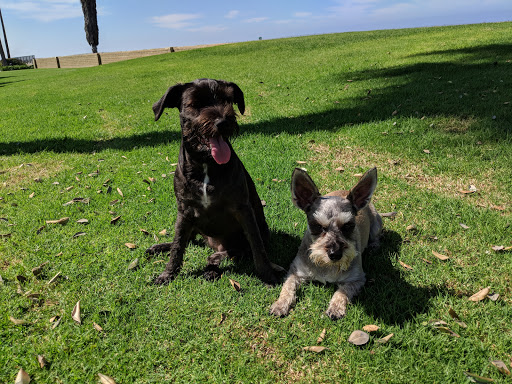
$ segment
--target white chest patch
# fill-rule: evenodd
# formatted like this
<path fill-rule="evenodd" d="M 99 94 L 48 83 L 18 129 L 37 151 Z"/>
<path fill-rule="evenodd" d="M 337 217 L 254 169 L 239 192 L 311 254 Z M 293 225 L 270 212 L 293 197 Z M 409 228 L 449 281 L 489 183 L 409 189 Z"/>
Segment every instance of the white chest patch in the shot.
<path fill-rule="evenodd" d="M 210 205 L 210 199 L 207 193 L 207 186 L 209 182 L 208 169 L 207 164 L 203 164 L 204 170 L 204 177 L 202 189 L 202 194 L 201 201 L 202 205 L 206 208 Z"/>

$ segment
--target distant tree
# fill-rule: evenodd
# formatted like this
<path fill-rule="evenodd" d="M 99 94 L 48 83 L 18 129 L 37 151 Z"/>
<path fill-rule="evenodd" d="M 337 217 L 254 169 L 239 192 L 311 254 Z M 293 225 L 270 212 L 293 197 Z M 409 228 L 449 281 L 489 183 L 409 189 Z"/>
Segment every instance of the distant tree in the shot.
<path fill-rule="evenodd" d="M 99 34 L 97 21 L 96 0 L 79 0 L 81 1 L 83 13 L 84 15 L 86 39 L 88 43 L 91 47 L 93 53 L 97 53 L 97 47 L 99 43 Z"/>

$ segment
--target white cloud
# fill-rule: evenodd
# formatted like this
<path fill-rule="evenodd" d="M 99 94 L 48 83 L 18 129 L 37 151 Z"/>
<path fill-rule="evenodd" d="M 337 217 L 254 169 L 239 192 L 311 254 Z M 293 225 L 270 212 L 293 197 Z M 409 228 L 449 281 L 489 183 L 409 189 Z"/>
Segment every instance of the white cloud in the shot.
<path fill-rule="evenodd" d="M 152 22 L 158 26 L 162 28 L 179 29 L 183 29 L 191 27 L 195 25 L 194 21 L 203 17 L 199 14 L 170 14 L 162 16 L 156 16 L 152 18 Z"/>
<path fill-rule="evenodd" d="M 294 17 L 303 18 L 309 17 L 313 15 L 312 14 L 311 12 L 295 12 L 293 15 Z"/>
<path fill-rule="evenodd" d="M 79 17 L 83 17 L 81 5 L 79 0 L 41 0 L 39 1 L 0 1 L 0 7 L 6 10 L 10 10 L 16 12 L 23 18 L 36 20 L 46 22 Z"/>
<path fill-rule="evenodd" d="M 228 12 L 224 17 L 230 19 L 232 19 L 236 17 L 240 14 L 240 11 L 236 10 L 232 10 Z"/>
<path fill-rule="evenodd" d="M 257 23 L 265 21 L 269 19 L 268 17 L 255 17 L 257 18 L 253 18 L 244 20 L 244 22 L 249 23 Z"/>

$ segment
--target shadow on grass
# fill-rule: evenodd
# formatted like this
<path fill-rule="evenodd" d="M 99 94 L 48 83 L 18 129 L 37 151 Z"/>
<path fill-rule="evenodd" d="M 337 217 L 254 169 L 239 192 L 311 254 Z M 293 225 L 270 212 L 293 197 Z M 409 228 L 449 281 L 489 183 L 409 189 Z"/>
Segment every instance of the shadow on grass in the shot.
<path fill-rule="evenodd" d="M 401 325 L 414 318 L 419 314 L 427 312 L 432 298 L 440 294 L 439 288 L 421 287 L 414 286 L 405 281 L 402 276 L 405 270 L 399 270 L 393 265 L 392 260 L 397 258 L 400 254 L 402 239 L 398 233 L 385 230 L 381 239 L 381 246 L 377 249 L 366 253 L 363 258 L 363 268 L 366 272 L 367 282 L 363 290 L 356 300 L 362 305 L 367 313 L 387 324 L 396 324 Z"/>
<path fill-rule="evenodd" d="M 319 80 L 332 88 L 332 84 L 339 84 L 339 91 L 326 94 L 311 95 L 311 97 L 332 99 L 332 107 L 327 111 L 291 118 L 285 117 L 259 123 L 241 125 L 241 131 L 269 135 L 285 132 L 292 133 L 301 133 L 318 130 L 330 131 L 345 126 L 363 123 L 381 121 L 402 117 L 411 117 L 415 118 L 445 116 L 457 121 L 471 118 L 476 121 L 468 129 L 483 129 L 479 122 L 486 121 L 484 135 L 490 140 L 509 139 L 512 133 L 512 106 L 508 90 L 512 84 L 509 74 L 512 69 L 511 56 L 512 44 L 492 44 L 484 46 L 432 52 L 415 55 L 432 61 L 357 72 L 345 72 Z M 155 131 L 147 133 L 104 140 L 86 140 L 70 138 L 60 138 L 11 142 L 0 142 L 0 155 L 9 155 L 17 153 L 35 153 L 40 151 L 71 152 L 84 153 L 108 149 L 127 150 L 135 147 L 154 146 L 171 142 L 179 142 L 181 134 L 177 131 Z M 347 85 L 355 90 L 351 98 L 345 97 L 343 88 Z M 310 105 L 311 100 L 293 100 L 297 108 L 302 103 Z M 445 61 L 448 54 L 454 56 L 452 61 Z M 352 83 L 347 83 L 347 79 L 352 79 Z M 430 129 L 442 129 L 435 126 Z"/>

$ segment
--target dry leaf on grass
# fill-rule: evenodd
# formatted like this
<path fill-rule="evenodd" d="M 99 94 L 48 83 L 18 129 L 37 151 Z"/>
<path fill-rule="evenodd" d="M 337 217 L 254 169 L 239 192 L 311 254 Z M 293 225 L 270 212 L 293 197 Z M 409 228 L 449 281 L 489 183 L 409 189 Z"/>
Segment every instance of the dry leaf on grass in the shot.
<path fill-rule="evenodd" d="M 81 324 L 81 316 L 80 305 L 80 301 L 78 301 L 74 307 L 71 314 L 73 320 L 79 324 Z"/>
<path fill-rule="evenodd" d="M 238 292 L 242 291 L 241 290 L 241 287 L 239 283 L 237 281 L 230 279 L 229 280 L 229 281 L 233 288 Z"/>
<path fill-rule="evenodd" d="M 376 343 L 383 344 L 387 343 L 394 335 L 393 333 L 390 334 L 384 337 L 377 340 Z"/>
<path fill-rule="evenodd" d="M 39 363 L 40 367 L 40 368 L 44 368 L 47 364 L 47 361 L 45 357 L 43 356 L 45 355 L 37 355 L 37 359 Z"/>
<path fill-rule="evenodd" d="M 485 299 L 489 293 L 490 291 L 490 287 L 487 287 L 479 291 L 470 297 L 469 298 L 468 300 L 471 301 L 478 302 Z"/>
<path fill-rule="evenodd" d="M 120 188 L 117 188 L 117 191 L 121 197 L 125 197 L 124 196 Z"/>
<path fill-rule="evenodd" d="M 137 247 L 137 245 L 133 243 L 127 243 L 129 242 L 125 243 L 126 244 L 124 245 L 130 249 L 136 249 Z"/>
<path fill-rule="evenodd" d="M 167 235 L 167 231 L 168 230 L 165 229 L 161 230 L 158 234 L 162 236 L 163 236 Z"/>
<path fill-rule="evenodd" d="M 81 237 L 79 236 L 84 236 L 87 234 L 84 232 L 78 232 L 74 234 L 73 237 L 74 238 Z"/>
<path fill-rule="evenodd" d="M 443 261 L 448 260 L 449 258 L 448 256 L 441 254 L 435 251 L 432 251 L 432 254 L 440 260 Z"/>
<path fill-rule="evenodd" d="M 110 224 L 116 224 L 119 220 L 121 218 L 120 214 L 119 216 L 117 216 L 111 219 Z"/>
<path fill-rule="evenodd" d="M 317 339 L 317 344 L 318 344 L 322 343 L 325 338 L 326 333 L 326 329 L 324 328 L 321 333 Z"/>
<path fill-rule="evenodd" d="M 38 266 L 33 268 L 32 271 L 33 275 L 36 276 L 40 275 L 43 270 L 43 269 L 49 262 L 47 261 Z"/>
<path fill-rule="evenodd" d="M 363 327 L 363 331 L 368 332 L 374 332 L 380 329 L 380 327 L 376 325 L 370 324 L 368 325 L 366 325 Z"/>
<path fill-rule="evenodd" d="M 101 332 L 103 331 L 103 328 L 99 325 L 97 323 L 93 322 L 93 326 L 96 331 Z"/>
<path fill-rule="evenodd" d="M 46 224 L 59 224 L 64 225 L 68 222 L 70 218 L 69 217 L 65 217 L 57 220 L 46 220 Z"/>
<path fill-rule="evenodd" d="M 448 334 L 453 337 L 459 338 L 460 336 L 449 328 L 444 326 L 434 326 L 434 328 L 435 328 L 441 332 L 444 333 Z"/>
<path fill-rule="evenodd" d="M 81 219 L 80 219 L 76 221 L 77 223 L 82 224 L 87 224 L 89 223 L 88 219 L 83 219 L 85 218 Z"/>
<path fill-rule="evenodd" d="M 134 270 L 138 268 L 139 260 L 137 257 L 136 259 L 135 259 L 129 264 L 127 269 L 130 270 Z"/>
<path fill-rule="evenodd" d="M 510 375 L 511 373 L 510 371 L 504 362 L 500 360 L 490 360 L 491 364 L 495 366 L 499 371 L 501 373 L 505 375 Z"/>
<path fill-rule="evenodd" d="M 476 383 L 491 383 L 495 381 L 493 379 L 481 376 L 468 372 L 463 372 L 470 381 Z"/>
<path fill-rule="evenodd" d="M 56 279 L 60 276 L 61 272 L 60 270 L 59 272 L 48 281 L 47 285 L 49 285 L 56 281 Z"/>
<path fill-rule="evenodd" d="M 464 229 L 469 229 L 469 225 L 468 227 L 467 225 L 463 223 L 459 223 L 460 226 Z"/>
<path fill-rule="evenodd" d="M 362 346 L 368 343 L 369 339 L 369 335 L 365 332 L 358 330 L 354 330 L 351 334 L 348 339 L 348 342 L 355 345 L 360 346 Z"/>
<path fill-rule="evenodd" d="M 19 319 L 15 319 L 14 317 L 10 316 L 9 317 L 10 320 L 13 324 L 18 325 L 27 325 L 31 323 L 25 320 Z"/>
<path fill-rule="evenodd" d="M 101 383 L 104 384 L 116 384 L 116 383 L 113 378 L 110 377 L 106 375 L 99 373 L 98 374 L 99 378 Z"/>
<path fill-rule="evenodd" d="M 30 383 L 31 379 L 29 375 L 22 369 L 20 369 L 15 380 L 15 384 L 26 384 Z"/>
<path fill-rule="evenodd" d="M 388 218 L 392 218 L 396 216 L 397 214 L 397 212 L 396 212 L 392 211 L 394 212 L 381 213 L 380 216 L 383 217 Z"/>
<path fill-rule="evenodd" d="M 309 346 L 301 348 L 306 351 L 312 351 L 310 352 L 320 353 L 327 349 L 326 347 L 320 346 Z"/>
<path fill-rule="evenodd" d="M 401 261 L 399 261 L 400 265 L 407 270 L 412 270 L 414 269 L 410 266 Z"/>

